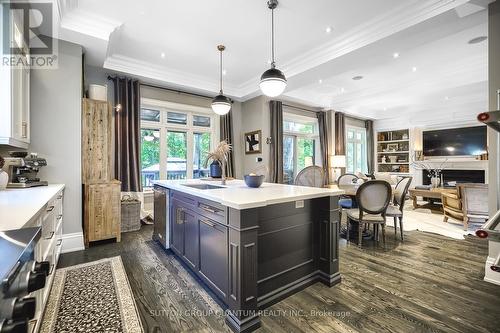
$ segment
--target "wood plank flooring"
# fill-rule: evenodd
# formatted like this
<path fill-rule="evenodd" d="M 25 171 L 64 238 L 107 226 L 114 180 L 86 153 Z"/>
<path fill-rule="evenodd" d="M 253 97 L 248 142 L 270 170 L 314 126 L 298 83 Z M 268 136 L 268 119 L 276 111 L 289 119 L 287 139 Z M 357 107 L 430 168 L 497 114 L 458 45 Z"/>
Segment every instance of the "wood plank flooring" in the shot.
<path fill-rule="evenodd" d="M 471 236 L 465 240 L 456 240 L 437 235 L 415 231 L 406 233 L 404 243 L 394 239 L 393 229 L 388 228 L 387 244 L 385 248 L 372 242 L 364 242 L 361 249 L 353 243 L 342 242 L 340 253 L 342 281 L 339 285 L 330 288 L 318 283 L 268 308 L 262 316 L 262 328 L 256 332 L 480 332 L 500 332 L 500 287 L 482 281 L 488 243 Z M 155 242 L 151 240 L 152 226 L 143 226 L 141 231 L 123 234 L 122 242 L 96 245 L 85 251 L 62 254 L 58 267 L 63 267 L 113 256 L 121 256 L 134 294 L 145 332 L 231 332 L 225 324 L 222 310 L 199 284 L 173 256 L 165 251 Z"/>

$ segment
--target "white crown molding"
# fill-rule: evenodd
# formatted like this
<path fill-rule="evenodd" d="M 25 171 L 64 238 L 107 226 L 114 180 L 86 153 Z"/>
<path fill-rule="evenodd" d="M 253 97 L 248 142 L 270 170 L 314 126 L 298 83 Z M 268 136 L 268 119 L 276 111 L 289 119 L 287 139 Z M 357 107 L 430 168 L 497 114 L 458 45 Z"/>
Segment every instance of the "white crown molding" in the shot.
<path fill-rule="evenodd" d="M 405 5 L 395 8 L 384 15 L 376 17 L 353 30 L 334 39 L 327 43 L 312 49 L 279 66 L 289 78 L 365 46 L 415 25 L 463 4 L 470 0 L 427 0 L 418 2 L 409 6 Z M 258 77 L 254 77 L 238 87 L 248 95 L 255 91 L 259 81 Z"/>
<path fill-rule="evenodd" d="M 200 76 L 161 66 L 155 66 L 150 63 L 135 59 L 130 57 L 115 54 L 106 58 L 103 66 L 104 68 L 120 72 L 128 73 L 139 77 L 143 77 L 155 80 L 204 91 L 215 94 L 219 91 L 219 84 L 217 79 L 210 79 Z M 232 97 L 236 100 L 240 100 L 241 96 L 241 92 L 230 85 L 225 84 L 224 92 L 228 96 Z"/>
<path fill-rule="evenodd" d="M 85 35 L 100 39 L 105 41 L 109 41 L 111 33 L 121 26 L 122 22 L 115 21 L 80 9 L 73 9 L 68 12 L 64 12 L 59 26 L 63 29 L 74 31 Z"/>

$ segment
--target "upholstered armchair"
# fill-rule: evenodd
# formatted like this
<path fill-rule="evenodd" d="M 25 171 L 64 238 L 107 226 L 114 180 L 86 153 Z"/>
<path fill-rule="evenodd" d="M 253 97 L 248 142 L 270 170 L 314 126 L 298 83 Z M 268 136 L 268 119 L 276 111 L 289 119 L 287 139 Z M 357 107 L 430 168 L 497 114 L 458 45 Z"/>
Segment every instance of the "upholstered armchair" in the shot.
<path fill-rule="evenodd" d="M 456 194 L 442 192 L 442 201 L 444 217 L 444 222 L 447 222 L 449 217 L 462 221 L 463 223 L 464 230 L 468 230 L 468 224 L 470 220 L 478 221 L 486 221 L 488 218 L 488 186 L 485 184 L 458 184 Z"/>

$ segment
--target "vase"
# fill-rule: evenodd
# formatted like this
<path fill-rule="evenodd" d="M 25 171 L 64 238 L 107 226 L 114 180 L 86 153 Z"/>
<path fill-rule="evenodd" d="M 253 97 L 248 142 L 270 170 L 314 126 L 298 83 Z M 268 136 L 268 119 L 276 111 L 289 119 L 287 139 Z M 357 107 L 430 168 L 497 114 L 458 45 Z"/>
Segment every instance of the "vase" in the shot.
<path fill-rule="evenodd" d="M 5 189 L 8 183 L 8 179 L 9 179 L 7 172 L 0 170 L 0 190 L 1 190 Z"/>
<path fill-rule="evenodd" d="M 440 177 L 431 177 L 431 184 L 433 188 L 438 188 L 440 185 L 441 180 Z"/>
<path fill-rule="evenodd" d="M 210 176 L 213 178 L 221 178 L 222 176 L 222 169 L 219 162 L 217 161 L 213 161 L 210 165 Z"/>

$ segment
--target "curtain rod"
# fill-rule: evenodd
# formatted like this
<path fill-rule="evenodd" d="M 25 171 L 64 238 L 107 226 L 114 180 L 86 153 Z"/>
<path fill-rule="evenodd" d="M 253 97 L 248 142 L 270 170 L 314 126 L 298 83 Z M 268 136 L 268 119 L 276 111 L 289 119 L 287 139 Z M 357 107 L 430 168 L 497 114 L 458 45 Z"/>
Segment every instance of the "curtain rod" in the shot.
<path fill-rule="evenodd" d="M 283 103 L 282 105 L 286 107 L 292 108 L 308 112 L 316 113 L 321 111 L 316 111 L 295 106 Z"/>
<path fill-rule="evenodd" d="M 192 96 L 201 97 L 199 98 L 213 99 L 213 97 L 205 95 L 194 93 L 184 91 L 171 88 L 168 88 L 163 86 L 151 84 L 140 82 L 140 86 L 150 87 L 153 88 L 165 90 L 173 92 L 180 94 L 183 94 Z M 113 80 L 117 77 L 113 77 L 109 75 L 108 75 L 108 80 Z M 232 104 L 233 103 L 235 102 L 231 99 L 230 98 Z"/>

